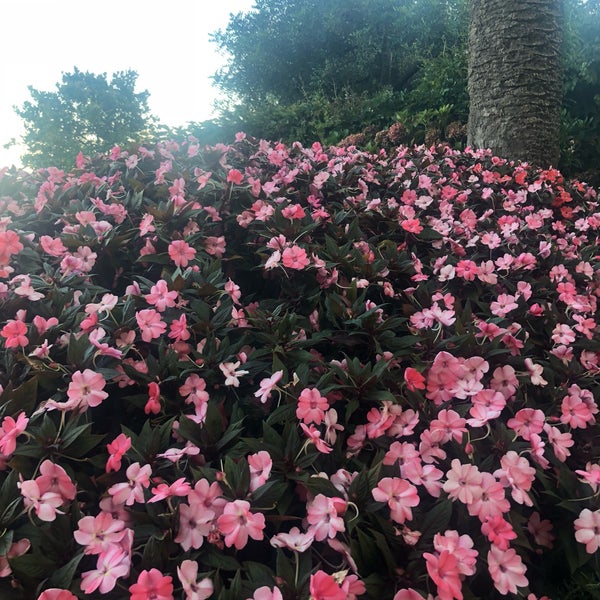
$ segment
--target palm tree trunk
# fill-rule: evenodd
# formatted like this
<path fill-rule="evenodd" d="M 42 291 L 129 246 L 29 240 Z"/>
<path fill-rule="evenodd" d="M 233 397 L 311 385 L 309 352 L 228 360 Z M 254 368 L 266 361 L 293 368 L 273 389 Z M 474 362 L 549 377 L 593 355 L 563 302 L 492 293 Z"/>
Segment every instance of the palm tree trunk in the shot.
<path fill-rule="evenodd" d="M 470 108 L 468 128 L 468 144 L 477 148 L 491 148 L 495 154 L 506 158 L 524 160 L 540 166 L 557 165 L 560 153 L 559 139 L 562 98 L 562 0 L 471 0 L 471 14 L 469 32 L 469 62 L 468 83 L 470 99 Z"/>

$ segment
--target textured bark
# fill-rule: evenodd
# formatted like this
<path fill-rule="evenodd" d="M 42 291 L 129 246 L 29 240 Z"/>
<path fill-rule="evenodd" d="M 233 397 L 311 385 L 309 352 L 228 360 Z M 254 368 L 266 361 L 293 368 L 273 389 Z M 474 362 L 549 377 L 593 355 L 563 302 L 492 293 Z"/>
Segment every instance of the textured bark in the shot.
<path fill-rule="evenodd" d="M 542 166 L 556 165 L 559 158 L 559 134 L 562 97 L 562 0 L 471 0 L 471 14 L 469 32 L 469 62 L 468 83 L 470 99 L 470 108 L 468 128 L 468 144 L 476 148 L 491 148 L 494 153 L 505 158 L 523 160 Z"/>

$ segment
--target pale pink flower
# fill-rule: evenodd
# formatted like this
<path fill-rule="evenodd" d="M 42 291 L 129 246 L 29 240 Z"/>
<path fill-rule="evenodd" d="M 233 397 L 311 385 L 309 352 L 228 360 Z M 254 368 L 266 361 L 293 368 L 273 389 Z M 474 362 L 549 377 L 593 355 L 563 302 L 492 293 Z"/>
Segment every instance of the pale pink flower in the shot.
<path fill-rule="evenodd" d="M 543 371 L 542 365 L 538 365 L 534 364 L 530 358 L 525 358 L 524 362 L 527 370 L 530 376 L 531 384 L 538 386 L 544 386 L 549 383 L 542 377 Z"/>
<path fill-rule="evenodd" d="M 67 502 L 75 499 L 77 491 L 76 487 L 69 476 L 66 472 L 63 467 L 54 463 L 48 459 L 45 459 L 40 466 L 40 474 L 35 480 L 39 487 L 42 494 L 49 492 L 53 492 L 60 495 L 64 502 Z"/>
<path fill-rule="evenodd" d="M 592 554 L 596 552 L 600 546 L 600 509 L 593 511 L 586 508 L 581 511 L 578 518 L 574 522 L 576 540 L 580 543 L 585 544 L 587 553 Z"/>
<path fill-rule="evenodd" d="M 251 513 L 249 502 L 242 500 L 236 500 L 226 504 L 223 511 L 223 514 L 218 517 L 217 524 L 219 531 L 225 536 L 224 541 L 227 547 L 235 546 L 238 550 L 245 547 L 249 537 L 255 540 L 261 540 L 264 538 L 265 518 L 262 513 Z"/>
<path fill-rule="evenodd" d="M 82 573 L 81 588 L 86 594 L 90 594 L 97 589 L 102 594 L 108 593 L 114 589 L 118 578 L 128 576 L 130 569 L 130 560 L 126 553 L 118 546 L 112 546 L 98 556 L 96 569 Z"/>
<path fill-rule="evenodd" d="M 501 468 L 495 471 L 494 474 L 505 487 L 511 487 L 511 494 L 513 499 L 520 504 L 524 504 L 531 507 L 533 503 L 526 492 L 530 489 L 535 475 L 535 468 L 531 467 L 526 458 L 518 455 L 515 451 L 509 450 L 501 459 Z"/>
<path fill-rule="evenodd" d="M 147 464 L 142 467 L 137 461 L 128 467 L 126 474 L 129 481 L 115 484 L 108 489 L 108 493 L 112 496 L 115 503 L 130 506 L 135 502 L 144 503 L 144 488 L 148 488 L 150 484 L 150 476 L 152 472 L 151 466 Z"/>
<path fill-rule="evenodd" d="M 451 469 L 446 473 L 447 481 L 443 484 L 443 489 L 453 501 L 457 499 L 461 502 L 468 505 L 472 503 L 481 496 L 481 492 L 482 474 L 475 465 L 467 464 L 462 464 L 459 459 L 453 459 L 451 463 Z"/>
<path fill-rule="evenodd" d="M 319 493 L 314 499 L 307 504 L 307 521 L 310 525 L 309 530 L 314 536 L 314 540 L 321 541 L 326 539 L 335 537 L 337 533 L 345 531 L 345 524 L 341 515 L 345 512 L 347 505 L 347 501 L 338 497 L 331 498 Z"/>
<path fill-rule="evenodd" d="M 151 489 L 152 497 L 147 501 L 151 503 L 157 502 L 169 498 L 187 496 L 192 490 L 190 483 L 186 481 L 185 477 L 181 477 L 171 484 L 161 483 Z"/>
<path fill-rule="evenodd" d="M 263 450 L 255 454 L 250 455 L 247 457 L 250 473 L 250 482 L 249 491 L 252 492 L 267 482 L 272 468 L 272 461 L 271 457 L 267 451 Z"/>
<path fill-rule="evenodd" d="M 298 552 L 304 552 L 311 546 L 314 540 L 314 532 L 310 531 L 303 533 L 296 527 L 292 527 L 288 533 L 282 532 L 271 537 L 270 541 L 271 545 L 277 548 L 287 548 L 290 550 Z"/>
<path fill-rule="evenodd" d="M 584 482 L 590 485 L 594 493 L 597 492 L 600 485 L 600 464 L 594 464 L 588 461 L 586 464 L 585 470 L 575 470 L 575 474 L 576 473 L 581 476 L 580 481 Z"/>
<path fill-rule="evenodd" d="M 502 515 L 510 510 L 510 503 L 505 494 L 505 487 L 490 473 L 485 471 L 481 473 L 480 495 L 475 497 L 472 503 L 467 504 L 467 509 L 470 515 L 476 516 L 483 522 L 486 518 L 498 515 Z"/>
<path fill-rule="evenodd" d="M 312 424 L 308 425 L 308 426 L 304 423 L 300 423 L 301 428 L 308 439 L 308 441 L 314 445 L 319 452 L 326 454 L 330 453 L 332 451 L 332 447 L 328 445 L 325 441 L 321 439 L 321 432 Z M 349 438 L 348 443 L 349 447 L 351 443 Z"/>
<path fill-rule="evenodd" d="M 441 445 L 453 439 L 459 443 L 462 439 L 463 434 L 467 431 L 465 426 L 466 422 L 456 411 L 452 410 L 443 409 L 438 412 L 437 418 L 431 421 L 430 428 L 432 440 Z"/>
<path fill-rule="evenodd" d="M 540 434 L 544 428 L 545 418 L 544 412 L 538 409 L 528 408 L 523 408 L 516 413 L 515 416 L 507 421 L 507 426 L 515 431 L 517 435 L 529 440 L 532 434 Z"/>
<path fill-rule="evenodd" d="M 255 397 L 259 398 L 261 403 L 266 403 L 277 384 L 283 376 L 283 370 L 279 370 L 274 373 L 269 378 L 265 378 L 260 381 L 260 389 L 253 393 Z"/>
<path fill-rule="evenodd" d="M 135 317 L 141 332 L 143 341 L 148 342 L 159 337 L 164 334 L 168 326 L 162 321 L 160 313 L 153 309 L 144 309 L 136 312 Z"/>
<path fill-rule="evenodd" d="M 29 551 L 31 544 L 30 540 L 26 538 L 23 538 L 11 544 L 8 552 L 4 555 L 0 555 L 0 578 L 6 577 L 12 574 L 12 570 L 8 559 L 16 558 L 25 554 Z"/>
<path fill-rule="evenodd" d="M 85 546 L 85 554 L 100 554 L 107 551 L 112 546 L 118 544 L 124 537 L 126 533 L 125 524 L 123 521 L 114 518 L 110 513 L 105 512 L 101 512 L 96 516 L 88 516 L 81 518 L 78 522 L 78 529 L 73 532 L 73 537 L 78 544 Z"/>
<path fill-rule="evenodd" d="M 57 509 L 64 503 L 62 496 L 55 492 L 41 492 L 37 482 L 33 480 L 19 481 L 17 485 L 23 498 L 24 505 L 28 512 L 34 511 L 40 520 L 48 522 L 54 521 L 57 513 L 64 514 Z"/>
<path fill-rule="evenodd" d="M 517 587 L 526 587 L 529 581 L 525 575 L 527 569 L 523 563 L 521 558 L 514 549 L 503 550 L 496 545 L 492 545 L 487 556 L 488 564 L 488 568 L 496 589 L 503 595 L 519 593 Z"/>
<path fill-rule="evenodd" d="M 446 550 L 456 557 L 458 562 L 458 569 L 461 575 L 468 576 L 474 575 L 476 571 L 476 560 L 478 555 L 478 551 L 473 549 L 474 543 L 471 537 L 467 534 L 459 535 L 458 531 L 454 530 L 446 530 L 443 534 L 439 533 L 435 534 L 433 542 L 435 550 L 440 553 Z"/>
<path fill-rule="evenodd" d="M 267 586 L 262 586 L 255 591 L 252 597 L 246 600 L 283 600 L 282 594 L 278 587 L 274 587 L 271 591 L 271 588 Z"/>
<path fill-rule="evenodd" d="M 212 531 L 215 513 L 207 508 L 203 503 L 190 499 L 190 504 L 179 504 L 179 531 L 174 541 L 180 544 L 184 551 L 188 551 L 191 548 L 197 549 L 202 546 L 204 539 Z"/>
<path fill-rule="evenodd" d="M 209 578 L 205 578 L 197 581 L 198 565 L 197 561 L 185 560 L 177 568 L 177 573 L 183 588 L 183 591 L 186 595 L 185 600 L 205 600 L 213 594 L 214 588 L 213 581 Z"/>
<path fill-rule="evenodd" d="M 228 386 L 239 387 L 239 377 L 246 375 L 250 372 L 249 371 L 243 370 L 238 370 L 238 369 L 242 361 L 238 361 L 234 362 L 225 362 L 219 364 L 219 368 L 225 377 L 225 385 Z"/>
<path fill-rule="evenodd" d="M 394 596 L 393 600 L 423 600 L 423 596 L 412 588 L 405 588 L 398 591 Z"/>

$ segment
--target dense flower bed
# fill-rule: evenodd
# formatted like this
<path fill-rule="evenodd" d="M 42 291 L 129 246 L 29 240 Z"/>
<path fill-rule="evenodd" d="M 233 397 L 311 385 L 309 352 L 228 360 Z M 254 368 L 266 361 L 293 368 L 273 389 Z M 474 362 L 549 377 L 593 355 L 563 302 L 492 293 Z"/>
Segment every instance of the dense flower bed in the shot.
<path fill-rule="evenodd" d="M 0 182 L 0 534 L 0 574 L 12 597 L 67 600 L 75 598 L 220 600 L 467 599 L 509 596 L 533 599 L 596 581 L 600 540 L 598 389 L 600 370 L 598 327 L 600 208 L 595 190 L 577 182 L 566 184 L 556 170 L 539 171 L 480 152 L 457 153 L 447 148 L 400 148 L 392 155 L 362 153 L 353 148 L 289 147 L 239 136 L 234 144 L 203 148 L 194 140 L 121 150 L 91 161 L 80 155 L 71 174 L 48 167 L 33 174 L 4 170 Z"/>

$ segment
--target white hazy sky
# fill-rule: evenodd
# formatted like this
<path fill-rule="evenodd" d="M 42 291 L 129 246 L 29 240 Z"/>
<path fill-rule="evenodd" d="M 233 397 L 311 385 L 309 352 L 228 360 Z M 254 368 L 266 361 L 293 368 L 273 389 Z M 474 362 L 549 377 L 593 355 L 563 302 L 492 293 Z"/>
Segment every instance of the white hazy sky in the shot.
<path fill-rule="evenodd" d="M 227 25 L 230 14 L 249 10 L 255 3 L 251 0 L 0 0 L 0 167 L 17 162 L 20 150 L 4 150 L 4 144 L 22 134 L 21 120 L 12 109 L 30 98 L 28 86 L 45 91 L 53 91 L 63 72 L 72 72 L 74 68 L 99 74 L 131 69 L 138 73 L 137 91 L 148 90 L 150 110 L 164 124 L 174 126 L 209 118 L 216 93 L 209 78 L 226 59 L 217 52 L 215 44 L 209 42 L 209 34 Z"/>

